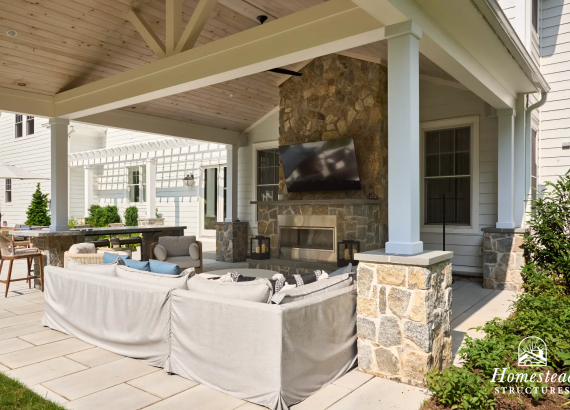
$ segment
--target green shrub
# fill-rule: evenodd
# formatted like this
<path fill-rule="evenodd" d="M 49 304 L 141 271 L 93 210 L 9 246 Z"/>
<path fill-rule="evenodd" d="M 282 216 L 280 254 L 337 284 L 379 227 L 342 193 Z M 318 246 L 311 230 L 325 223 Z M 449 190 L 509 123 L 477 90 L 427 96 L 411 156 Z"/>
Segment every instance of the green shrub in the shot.
<path fill-rule="evenodd" d="M 129 206 L 125 211 L 124 217 L 126 226 L 137 226 L 138 224 L 138 208 L 134 206 Z"/>
<path fill-rule="evenodd" d="M 77 219 L 76 221 L 73 217 L 68 219 L 68 224 L 70 228 L 70 229 L 74 229 L 77 224 L 78 224 Z"/>
<path fill-rule="evenodd" d="M 493 392 L 495 386 L 477 375 L 464 368 L 460 368 L 452 366 L 440 372 L 436 371 L 430 372 L 426 377 L 428 389 L 435 394 L 436 400 L 440 403 L 453 409 L 494 410 L 496 399 Z"/>
<path fill-rule="evenodd" d="M 94 227 L 107 227 L 111 223 L 120 223 L 121 219 L 116 206 L 112 206 L 108 205 L 102 208 L 100 205 L 92 205 L 89 209 L 89 216 L 86 220 L 86 223 L 91 225 Z"/>
<path fill-rule="evenodd" d="M 49 214 L 48 205 L 48 194 L 42 194 L 40 187 L 40 183 L 38 183 L 35 191 L 32 197 L 31 203 L 27 211 L 27 219 L 25 224 L 30 226 L 34 225 L 39 226 L 47 226 L 51 225 L 51 218 Z"/>
<path fill-rule="evenodd" d="M 523 279 L 528 286 L 536 276 L 530 275 L 538 269 L 544 274 L 556 282 L 562 281 L 566 287 L 566 291 L 570 294 L 570 237 L 569 233 L 570 225 L 570 171 L 558 179 L 555 183 L 547 182 L 546 186 L 552 188 L 543 191 L 536 199 L 531 201 L 532 211 L 529 224 L 531 231 L 524 235 L 523 249 L 527 264 L 532 264 L 534 268 L 524 268 L 523 273 Z"/>

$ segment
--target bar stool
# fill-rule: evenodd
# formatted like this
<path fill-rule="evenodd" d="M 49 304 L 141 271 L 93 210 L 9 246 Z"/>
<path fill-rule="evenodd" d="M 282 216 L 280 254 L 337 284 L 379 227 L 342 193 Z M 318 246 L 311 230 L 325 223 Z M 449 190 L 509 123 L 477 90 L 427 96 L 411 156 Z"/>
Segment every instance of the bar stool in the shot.
<path fill-rule="evenodd" d="M 43 255 L 39 249 L 30 247 L 30 244 L 21 244 L 15 242 L 13 238 L 9 238 L 4 235 L 0 235 L 0 277 L 4 261 L 9 261 L 9 266 L 7 280 L 0 280 L 0 283 L 6 284 L 5 297 L 7 297 L 9 286 L 11 282 L 20 281 L 24 280 L 28 282 L 29 288 L 31 288 L 31 279 L 39 278 L 41 285 L 41 291 L 44 292 L 44 280 Z M 26 259 L 28 268 L 27 275 L 25 278 L 11 279 L 12 269 L 14 260 L 18 260 L 21 259 Z M 38 262 L 40 273 L 39 275 L 32 275 L 31 271 L 34 258 L 39 258 Z"/>

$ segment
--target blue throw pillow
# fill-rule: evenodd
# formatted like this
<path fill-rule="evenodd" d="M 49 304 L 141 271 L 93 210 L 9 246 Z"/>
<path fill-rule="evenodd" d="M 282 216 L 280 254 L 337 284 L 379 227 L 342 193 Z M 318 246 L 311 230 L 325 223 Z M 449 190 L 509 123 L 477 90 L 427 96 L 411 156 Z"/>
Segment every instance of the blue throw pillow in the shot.
<path fill-rule="evenodd" d="M 182 272 L 181 268 L 178 265 L 151 259 L 149 261 L 150 267 L 150 271 L 154 273 L 164 274 L 177 275 L 181 274 Z"/>
<path fill-rule="evenodd" d="M 143 271 L 146 271 L 150 272 L 151 271 L 149 262 L 147 261 L 138 261 L 130 259 L 125 259 L 124 262 L 127 267 Z"/>
<path fill-rule="evenodd" d="M 106 252 L 104 252 L 103 258 L 104 264 L 111 264 L 116 262 L 119 256 L 125 261 L 128 259 L 130 259 L 128 255 L 118 255 L 114 253 Z"/>

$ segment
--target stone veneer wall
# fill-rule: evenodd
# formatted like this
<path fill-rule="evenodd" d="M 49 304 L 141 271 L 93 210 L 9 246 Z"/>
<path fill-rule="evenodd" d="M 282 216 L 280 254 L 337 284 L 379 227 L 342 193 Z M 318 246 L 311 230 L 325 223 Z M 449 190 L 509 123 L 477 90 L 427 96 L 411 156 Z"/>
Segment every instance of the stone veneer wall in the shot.
<path fill-rule="evenodd" d="M 283 172 L 281 167 L 279 188 L 281 194 L 287 194 L 288 200 L 311 199 L 328 199 L 367 198 L 370 193 L 380 198 L 384 207 L 387 207 L 387 68 L 381 65 L 343 56 L 332 54 L 315 59 L 301 70 L 302 77 L 292 77 L 280 86 L 279 145 L 286 145 L 350 137 L 354 139 L 358 165 L 362 186 L 360 191 L 317 192 L 287 193 Z"/>
<path fill-rule="evenodd" d="M 312 204 L 302 205 L 258 205 L 258 234 L 270 237 L 271 258 L 278 258 L 278 215 L 336 215 L 336 227 L 337 241 L 346 240 L 356 240 L 360 242 L 360 252 L 383 248 L 387 238 L 387 208 L 376 204 L 353 205 L 337 204 L 332 201 L 327 205 Z"/>
<path fill-rule="evenodd" d="M 437 368 L 442 369 L 450 365 L 452 360 L 452 344 L 450 330 L 452 294 L 452 275 L 450 262 L 440 262 L 427 267 L 409 266 L 367 262 L 361 261 L 358 266 L 357 279 L 358 288 L 357 309 L 358 361 L 360 370 L 378 376 L 418 386 L 424 385 L 424 372 Z"/>
<path fill-rule="evenodd" d="M 521 274 L 522 268 L 525 264 L 522 247 L 523 241 L 523 233 L 507 232 L 495 232 L 498 230 L 491 230 L 484 232 L 483 243 L 483 288 L 516 291 L 521 291 L 521 287 L 523 282 Z"/>
<path fill-rule="evenodd" d="M 216 261 L 230 262 L 230 263 L 246 261 L 248 241 L 248 222 L 221 222 L 215 224 L 216 236 Z"/>

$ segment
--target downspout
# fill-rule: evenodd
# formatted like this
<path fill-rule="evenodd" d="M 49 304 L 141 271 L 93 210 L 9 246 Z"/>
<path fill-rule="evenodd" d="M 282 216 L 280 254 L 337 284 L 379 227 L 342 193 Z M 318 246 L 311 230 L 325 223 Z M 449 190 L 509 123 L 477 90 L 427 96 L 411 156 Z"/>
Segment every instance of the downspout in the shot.
<path fill-rule="evenodd" d="M 531 139 L 532 125 L 532 112 L 537 109 L 543 106 L 547 102 L 548 92 L 542 90 L 540 100 L 536 103 L 527 108 L 526 112 L 525 125 L 525 141 L 526 149 L 528 150 L 525 154 L 525 170 L 528 170 L 526 177 L 526 190 L 527 196 L 530 192 L 531 188 L 531 174 L 532 170 L 530 169 L 531 165 L 530 160 L 532 143 Z M 525 217 L 523 226 L 526 226 L 526 219 Z"/>

